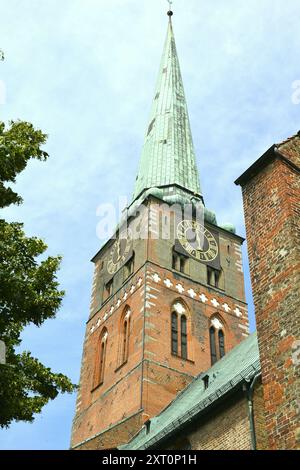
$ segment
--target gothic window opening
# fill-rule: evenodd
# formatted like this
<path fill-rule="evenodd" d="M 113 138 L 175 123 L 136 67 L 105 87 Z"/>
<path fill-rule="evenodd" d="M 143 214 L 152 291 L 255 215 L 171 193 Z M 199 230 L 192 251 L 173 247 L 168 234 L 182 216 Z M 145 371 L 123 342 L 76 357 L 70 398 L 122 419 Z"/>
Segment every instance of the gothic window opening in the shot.
<path fill-rule="evenodd" d="M 219 350 L 220 358 L 222 358 L 225 354 L 225 347 L 224 338 L 224 334 L 222 330 L 219 330 L 218 334 L 219 344 Z"/>
<path fill-rule="evenodd" d="M 130 331 L 130 327 L 131 311 L 127 308 L 124 312 L 121 321 L 121 329 L 120 334 L 121 332 L 120 343 L 120 366 L 121 366 L 127 362 L 129 354 L 129 347 Z"/>
<path fill-rule="evenodd" d="M 209 330 L 210 334 L 210 344 L 211 360 L 211 364 L 214 365 L 217 361 L 217 355 L 215 337 L 215 329 L 212 325 Z"/>
<path fill-rule="evenodd" d="M 177 355 L 178 355 L 178 316 L 176 312 L 174 312 L 173 311 L 172 316 L 171 339 L 171 348 L 172 354 Z"/>
<path fill-rule="evenodd" d="M 105 368 L 106 358 L 107 340 L 108 334 L 106 329 L 105 328 L 100 336 L 97 348 L 96 360 L 95 369 L 93 389 L 103 384 L 104 380 Z"/>
<path fill-rule="evenodd" d="M 127 353 L 128 347 L 127 349 L 128 341 L 127 343 L 128 335 L 128 324 L 127 319 L 124 323 L 123 332 L 123 342 L 122 359 L 122 363 L 124 363 L 127 359 Z"/>
<path fill-rule="evenodd" d="M 187 359 L 187 320 L 185 315 L 182 315 L 181 318 L 181 356 L 183 359 Z"/>
<path fill-rule="evenodd" d="M 211 321 L 211 325 L 209 331 L 210 342 L 211 364 L 215 364 L 218 360 L 225 356 L 225 342 L 224 327 L 220 320 L 215 316 Z"/>
<path fill-rule="evenodd" d="M 187 322 L 186 309 L 184 305 L 180 302 L 176 302 L 173 306 L 171 317 L 171 353 L 186 360 L 188 359 L 188 326 Z"/>

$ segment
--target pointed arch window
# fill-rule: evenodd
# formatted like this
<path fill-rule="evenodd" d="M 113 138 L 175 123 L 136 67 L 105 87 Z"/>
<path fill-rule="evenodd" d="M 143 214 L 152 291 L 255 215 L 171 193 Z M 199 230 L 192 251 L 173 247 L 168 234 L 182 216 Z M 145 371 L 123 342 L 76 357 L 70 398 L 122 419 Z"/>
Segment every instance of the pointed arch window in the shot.
<path fill-rule="evenodd" d="M 211 364 L 214 364 L 225 355 L 225 342 L 224 327 L 220 320 L 215 316 L 211 321 L 211 325 L 209 330 L 210 344 Z"/>
<path fill-rule="evenodd" d="M 129 347 L 130 327 L 131 312 L 130 310 L 126 310 L 126 312 L 124 316 L 123 323 L 122 346 L 122 352 L 121 363 L 124 364 L 128 359 L 129 351 Z"/>
<path fill-rule="evenodd" d="M 209 332 L 210 330 L 210 347 L 211 359 L 211 363 L 212 365 L 216 363 L 217 361 L 217 355 L 215 337 L 215 328 L 212 326 L 211 325 Z"/>
<path fill-rule="evenodd" d="M 131 310 L 127 307 L 126 307 L 123 312 L 120 322 L 120 342 L 119 351 L 118 368 L 120 367 L 127 362 L 129 354 L 130 327 L 131 321 Z"/>
<path fill-rule="evenodd" d="M 188 333 L 187 322 L 186 309 L 181 302 L 176 302 L 173 306 L 171 316 L 171 353 L 183 359 L 188 359 Z"/>
<path fill-rule="evenodd" d="M 107 343 L 108 333 L 106 329 L 104 329 L 101 334 L 98 343 L 97 347 L 96 360 L 94 377 L 94 381 L 93 388 L 95 388 L 103 384 L 104 380 L 105 369 L 106 357 Z"/>
<path fill-rule="evenodd" d="M 224 334 L 222 330 L 219 330 L 218 334 L 219 346 L 219 350 L 220 358 L 222 358 L 225 354 L 225 349 Z"/>
<path fill-rule="evenodd" d="M 171 324 L 172 322 L 171 333 L 171 348 L 172 354 L 177 355 L 178 355 L 178 314 L 175 312 L 172 313 L 172 317 Z"/>
<path fill-rule="evenodd" d="M 182 315 L 181 318 L 181 356 L 183 359 L 187 359 L 187 320 L 185 315 Z"/>

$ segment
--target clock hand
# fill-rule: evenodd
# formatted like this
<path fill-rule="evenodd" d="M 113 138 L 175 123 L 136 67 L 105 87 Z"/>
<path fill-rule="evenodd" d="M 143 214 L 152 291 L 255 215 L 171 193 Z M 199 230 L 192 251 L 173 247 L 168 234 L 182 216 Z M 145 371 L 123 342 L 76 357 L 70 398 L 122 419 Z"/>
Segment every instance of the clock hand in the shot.
<path fill-rule="evenodd" d="M 196 237 L 198 245 L 198 249 L 201 250 L 202 250 L 201 238 L 199 234 L 198 230 L 196 230 Z"/>

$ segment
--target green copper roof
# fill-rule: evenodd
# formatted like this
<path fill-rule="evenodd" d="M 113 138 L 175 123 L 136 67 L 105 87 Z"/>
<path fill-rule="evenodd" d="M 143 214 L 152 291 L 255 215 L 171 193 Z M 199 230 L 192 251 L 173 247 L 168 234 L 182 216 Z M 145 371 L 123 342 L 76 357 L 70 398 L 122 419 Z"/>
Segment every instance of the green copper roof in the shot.
<path fill-rule="evenodd" d="M 157 416 L 151 419 L 149 432 L 147 433 L 145 425 L 141 430 L 129 443 L 119 447 L 123 450 L 140 450 L 148 448 L 153 448 L 163 439 L 172 435 L 176 429 L 187 424 L 190 420 L 199 415 L 204 410 L 237 386 L 247 381 L 248 382 L 256 375 L 260 374 L 260 367 L 258 346 L 256 332 L 242 342 L 211 367 L 207 372 L 201 374 L 192 381 L 190 385 L 179 394 L 174 401 Z M 209 383 L 207 388 L 205 388 L 203 377 L 209 375 Z"/>
<path fill-rule="evenodd" d="M 170 19 L 157 84 L 148 127 L 146 133 L 133 199 L 138 198 L 145 189 L 177 185 L 197 195 L 201 195 L 201 191 L 188 113 L 184 90 L 171 19 Z M 176 186 L 173 189 L 173 195 L 177 191 Z"/>

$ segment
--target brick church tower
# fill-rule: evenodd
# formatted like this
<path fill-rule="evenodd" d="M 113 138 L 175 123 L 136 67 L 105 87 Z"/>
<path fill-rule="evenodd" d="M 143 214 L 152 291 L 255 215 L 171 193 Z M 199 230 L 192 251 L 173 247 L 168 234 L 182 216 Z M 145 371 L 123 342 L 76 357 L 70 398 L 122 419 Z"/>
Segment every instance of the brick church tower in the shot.
<path fill-rule="evenodd" d="M 110 449 L 128 441 L 148 420 L 164 408 L 201 372 L 207 369 L 249 334 L 247 307 L 245 301 L 241 246 L 244 240 L 235 234 L 233 226 L 219 227 L 214 213 L 205 208 L 199 180 L 186 102 L 172 25 L 172 12 L 168 12 L 169 24 L 153 103 L 132 202 L 118 226 L 115 234 L 92 259 L 95 266 L 90 314 L 86 327 L 79 389 L 70 447 L 74 449 Z"/>

